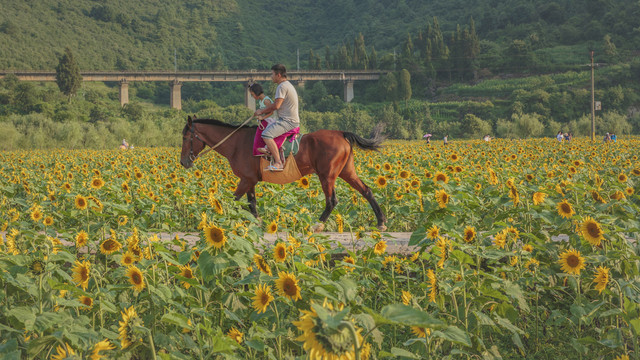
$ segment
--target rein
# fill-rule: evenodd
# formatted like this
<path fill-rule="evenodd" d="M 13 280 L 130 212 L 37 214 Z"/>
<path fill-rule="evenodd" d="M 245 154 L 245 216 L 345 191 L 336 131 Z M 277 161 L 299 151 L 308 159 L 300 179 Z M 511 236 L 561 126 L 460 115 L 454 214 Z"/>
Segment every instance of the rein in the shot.
<path fill-rule="evenodd" d="M 245 121 L 219 142 L 214 146 L 210 145 L 199 137 L 194 128 L 193 122 L 190 127 L 190 130 L 192 134 L 191 141 L 191 147 L 189 157 L 191 161 L 195 161 L 197 159 L 201 156 L 209 152 L 210 151 L 215 149 L 223 143 L 236 132 L 250 121 L 254 116 L 252 115 Z M 204 151 L 200 152 L 197 156 L 194 156 L 193 151 L 193 139 L 194 137 L 210 147 Z"/>

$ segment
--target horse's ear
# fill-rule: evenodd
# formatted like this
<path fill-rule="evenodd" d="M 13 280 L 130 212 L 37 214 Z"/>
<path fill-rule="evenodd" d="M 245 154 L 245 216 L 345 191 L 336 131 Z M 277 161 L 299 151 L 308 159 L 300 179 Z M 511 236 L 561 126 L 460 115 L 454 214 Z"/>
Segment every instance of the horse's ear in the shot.
<path fill-rule="evenodd" d="M 187 123 L 190 127 L 192 125 L 192 121 L 193 121 L 191 117 L 192 116 L 188 116 Z"/>
<path fill-rule="evenodd" d="M 193 118 L 195 121 L 197 118 L 197 117 L 194 113 Z"/>

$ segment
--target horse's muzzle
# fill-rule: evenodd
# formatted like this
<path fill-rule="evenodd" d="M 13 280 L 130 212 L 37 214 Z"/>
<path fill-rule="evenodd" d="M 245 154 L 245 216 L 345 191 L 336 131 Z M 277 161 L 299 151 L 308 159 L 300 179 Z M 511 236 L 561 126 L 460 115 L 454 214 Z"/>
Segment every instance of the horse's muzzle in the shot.
<path fill-rule="evenodd" d="M 188 169 L 193 166 L 193 161 L 187 158 L 181 158 L 180 163 L 185 169 Z"/>

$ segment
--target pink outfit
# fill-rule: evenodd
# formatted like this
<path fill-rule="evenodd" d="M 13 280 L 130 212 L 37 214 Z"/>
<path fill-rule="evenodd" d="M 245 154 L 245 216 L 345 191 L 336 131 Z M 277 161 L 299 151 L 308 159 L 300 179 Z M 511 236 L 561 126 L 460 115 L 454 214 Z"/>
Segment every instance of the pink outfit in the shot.
<path fill-rule="evenodd" d="M 258 156 L 264 155 L 257 150 L 260 147 L 265 147 L 266 145 L 264 141 L 261 136 L 262 132 L 268 126 L 268 122 L 265 120 L 261 120 L 261 126 L 257 128 L 255 138 L 254 136 L 253 155 Z M 301 128 L 297 127 L 273 139 L 274 140 L 279 150 L 288 136 L 295 134 L 299 134 Z M 294 137 L 292 137 L 291 142 L 293 142 Z"/>

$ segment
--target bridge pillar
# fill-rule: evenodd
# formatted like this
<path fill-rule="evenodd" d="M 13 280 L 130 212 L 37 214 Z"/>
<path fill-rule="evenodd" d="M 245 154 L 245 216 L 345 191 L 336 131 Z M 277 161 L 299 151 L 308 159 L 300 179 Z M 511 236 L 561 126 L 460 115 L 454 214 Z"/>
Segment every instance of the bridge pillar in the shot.
<path fill-rule="evenodd" d="M 250 88 L 249 90 L 249 85 L 253 83 L 253 81 L 250 81 L 246 83 L 245 90 L 245 106 L 254 112 L 255 112 L 256 108 L 256 101 L 251 95 Z"/>
<path fill-rule="evenodd" d="M 300 80 L 297 81 L 297 84 L 298 88 L 304 89 L 305 85 L 305 80 L 300 79 Z"/>
<path fill-rule="evenodd" d="M 351 101 L 354 97 L 353 84 L 355 83 L 352 81 L 345 81 L 344 84 L 344 101 L 347 102 L 351 102 Z"/>
<path fill-rule="evenodd" d="M 177 80 L 173 80 L 170 84 L 170 107 L 176 109 L 181 110 L 181 89 L 182 83 Z"/>
<path fill-rule="evenodd" d="M 121 106 L 125 106 L 124 105 L 129 103 L 128 82 L 124 77 L 120 82 L 119 94 L 119 98 Z"/>

